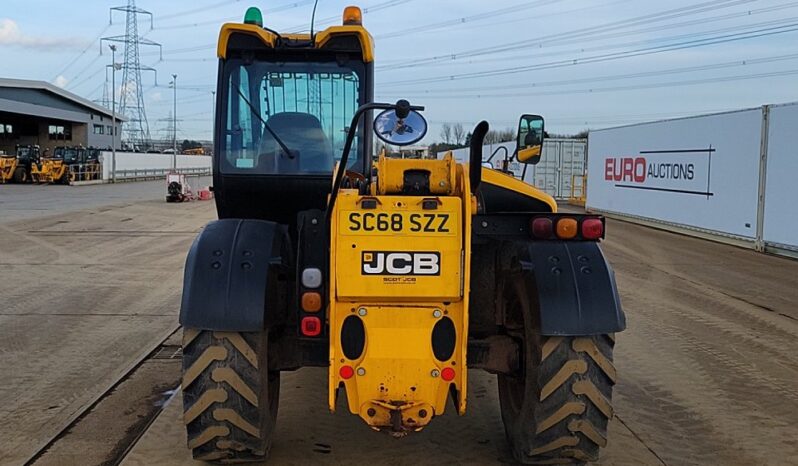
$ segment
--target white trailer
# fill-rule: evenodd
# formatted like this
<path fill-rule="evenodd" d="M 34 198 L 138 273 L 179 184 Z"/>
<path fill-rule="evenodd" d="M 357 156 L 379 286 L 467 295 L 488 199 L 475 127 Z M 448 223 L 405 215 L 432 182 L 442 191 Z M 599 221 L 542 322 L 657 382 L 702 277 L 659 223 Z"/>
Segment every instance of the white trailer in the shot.
<path fill-rule="evenodd" d="M 798 133 L 798 104 L 787 104 L 669 120 L 591 131 L 588 140 L 588 165 L 587 206 L 589 210 L 739 245 L 785 253 L 798 253 L 798 199 L 793 189 L 795 175 L 798 171 Z"/>

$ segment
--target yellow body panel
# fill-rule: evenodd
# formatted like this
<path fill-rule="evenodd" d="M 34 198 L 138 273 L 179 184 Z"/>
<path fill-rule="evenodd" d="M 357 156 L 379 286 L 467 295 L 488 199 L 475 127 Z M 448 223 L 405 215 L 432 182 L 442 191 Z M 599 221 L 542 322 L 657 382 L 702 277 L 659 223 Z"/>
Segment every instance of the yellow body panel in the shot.
<path fill-rule="evenodd" d="M 32 164 L 31 169 L 31 177 L 34 182 L 43 183 L 52 183 L 60 180 L 64 177 L 65 173 L 68 168 L 61 159 L 52 159 L 42 158 L 40 164 Z"/>
<path fill-rule="evenodd" d="M 315 48 L 322 48 L 335 36 L 356 35 L 360 41 L 363 62 L 372 62 L 374 58 L 373 38 L 363 26 L 355 25 L 346 25 L 342 26 L 331 26 L 315 34 Z M 260 39 L 266 47 L 274 48 L 277 42 L 277 36 L 271 32 L 255 24 L 225 23 L 221 29 L 217 47 L 217 56 L 222 59 L 226 58 L 229 39 L 232 34 L 239 33 L 252 35 Z M 310 41 L 310 34 L 283 34 L 283 38 Z"/>
<path fill-rule="evenodd" d="M 456 404 L 459 414 L 465 414 L 467 385 L 466 356 L 468 329 L 468 298 L 470 275 L 470 221 L 473 203 L 463 167 L 450 161 L 430 166 L 432 177 L 445 175 L 438 169 L 451 172 L 445 176 L 453 184 L 447 196 L 361 196 L 354 190 L 341 190 L 332 215 L 330 305 L 328 314 L 330 333 L 329 405 L 334 412 L 337 390 L 341 384 L 346 391 L 349 410 L 375 429 L 392 428 L 395 432 L 422 429 L 434 416 L 443 414 L 452 385 L 458 394 Z M 439 254 L 438 275 L 425 274 L 423 260 L 421 270 L 414 268 L 410 274 L 364 275 L 364 264 L 381 271 L 386 262 L 381 265 L 367 255 L 369 251 L 405 254 Z M 360 319 L 365 329 L 365 347 L 358 359 L 350 360 L 344 355 L 340 336 L 344 320 L 352 315 Z M 432 333 L 437 321 L 450 318 L 457 334 L 451 358 L 444 361 L 436 359 L 432 347 Z M 406 168 L 419 166 L 381 161 L 380 181 L 394 178 Z M 423 222 L 412 224 L 411 215 L 436 214 L 430 226 Z M 355 369 L 355 375 L 347 380 L 341 377 L 340 370 L 344 365 Z M 423 199 L 437 199 L 437 209 L 422 209 Z M 362 209 L 362 199 L 377 200 L 375 209 Z M 375 214 L 369 229 L 364 229 L 363 213 Z M 376 214 L 386 214 L 387 223 L 378 228 Z M 455 371 L 452 381 L 443 380 L 444 369 Z M 400 268 L 407 267 L 412 260 L 401 259 L 396 264 Z M 436 215 L 449 215 L 446 224 L 442 226 Z M 357 222 L 352 221 L 351 214 L 359 214 Z M 391 226 L 392 215 L 397 221 Z"/>
<path fill-rule="evenodd" d="M 0 156 L 0 183 L 6 183 L 12 179 L 17 166 L 17 161 L 16 157 L 12 156 Z"/>
<path fill-rule="evenodd" d="M 482 169 L 482 182 L 502 187 L 516 192 L 525 196 L 537 199 L 549 205 L 553 213 L 557 213 L 557 204 L 554 198 L 543 191 L 520 180 L 499 171 L 486 168 Z"/>
<path fill-rule="evenodd" d="M 447 153 L 442 160 L 416 159 L 407 159 L 389 158 L 381 155 L 377 163 L 378 172 L 384 175 L 379 178 L 378 194 L 394 194 L 401 193 L 404 185 L 404 171 L 409 170 L 422 170 L 430 172 L 430 189 L 433 194 L 445 195 L 455 191 L 455 163 L 450 153 Z"/>
<path fill-rule="evenodd" d="M 337 234 L 334 238 L 338 266 L 334 269 L 338 299 L 388 299 L 394 302 L 433 299 L 460 300 L 462 288 L 462 258 L 461 199 L 456 197 L 438 197 L 439 207 L 434 210 L 423 210 L 421 204 L 425 197 L 405 196 L 380 196 L 376 209 L 362 209 L 360 205 L 361 196 L 354 190 L 341 191 L 337 203 Z"/>
<path fill-rule="evenodd" d="M 517 154 L 517 160 L 522 163 L 530 160 L 541 155 L 542 145 L 535 145 L 530 147 L 524 148 L 519 150 Z"/>

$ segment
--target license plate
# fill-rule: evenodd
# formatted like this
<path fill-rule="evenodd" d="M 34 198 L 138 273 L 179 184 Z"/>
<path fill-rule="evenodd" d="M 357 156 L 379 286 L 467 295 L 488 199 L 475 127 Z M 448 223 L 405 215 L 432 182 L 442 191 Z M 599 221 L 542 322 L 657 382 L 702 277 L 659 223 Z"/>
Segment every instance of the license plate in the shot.
<path fill-rule="evenodd" d="M 363 211 L 343 211 L 341 215 L 339 233 L 346 235 L 367 235 L 376 234 L 389 235 L 396 234 L 419 235 L 443 235 L 448 236 L 455 235 L 457 227 L 456 220 L 457 216 L 449 212 L 395 212 Z"/>

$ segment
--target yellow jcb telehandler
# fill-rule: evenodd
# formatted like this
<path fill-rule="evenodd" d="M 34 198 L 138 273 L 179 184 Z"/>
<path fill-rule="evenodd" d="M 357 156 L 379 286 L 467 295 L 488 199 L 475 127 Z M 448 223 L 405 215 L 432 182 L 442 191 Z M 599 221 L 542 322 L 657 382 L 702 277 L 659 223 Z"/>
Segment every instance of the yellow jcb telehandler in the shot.
<path fill-rule="evenodd" d="M 41 161 L 39 145 L 16 145 L 15 155 L 4 155 L 0 156 L 0 183 L 6 183 L 10 182 L 21 183 L 29 183 L 32 178 L 32 171 L 34 166 Z"/>
<path fill-rule="evenodd" d="M 338 397 L 345 397 L 347 409 L 373 428 L 400 437 L 423 429 L 449 406 L 464 415 L 467 408 L 468 369 L 483 369 L 496 375 L 508 447 L 519 462 L 536 464 L 579 463 L 595 460 L 606 443 L 616 372 L 613 362 L 614 334 L 626 328 L 612 271 L 598 244 L 604 236 L 604 218 L 594 215 L 558 214 L 554 198 L 508 175 L 482 167 L 482 146 L 489 123 L 480 121 L 472 132 L 469 163 L 456 163 L 450 154 L 438 160 L 373 158 L 374 135 L 391 145 L 404 146 L 422 140 L 428 128 L 419 107 L 401 99 L 395 103 L 374 103 L 374 58 L 372 38 L 363 26 L 360 8 L 346 7 L 342 23 L 311 34 L 282 34 L 264 26 L 260 10 L 250 7 L 243 22 L 224 24 L 220 32 L 213 166 L 214 195 L 219 219 L 208 224 L 193 243 L 186 261 L 180 319 L 184 328 L 182 385 L 188 445 L 197 460 L 228 462 L 266 460 L 274 433 L 282 372 L 313 366 L 328 368 L 327 396 L 330 410 L 335 411 Z M 537 163 L 545 134 L 542 116 L 521 116 L 516 155 L 520 163 Z"/>
<path fill-rule="evenodd" d="M 69 166 L 65 164 L 63 159 L 52 157 L 42 157 L 38 163 L 33 163 L 31 169 L 31 178 L 34 183 L 48 184 L 53 183 L 69 184 L 70 180 L 70 175 Z"/>

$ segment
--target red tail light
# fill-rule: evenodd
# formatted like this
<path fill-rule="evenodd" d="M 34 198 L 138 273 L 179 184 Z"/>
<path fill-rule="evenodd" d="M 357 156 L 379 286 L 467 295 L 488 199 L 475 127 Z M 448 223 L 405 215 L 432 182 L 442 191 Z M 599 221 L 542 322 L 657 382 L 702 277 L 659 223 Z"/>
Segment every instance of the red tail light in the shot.
<path fill-rule="evenodd" d="M 600 239 L 603 235 L 603 224 L 601 220 L 597 218 L 587 218 L 582 221 L 581 230 L 582 237 L 587 240 L 596 240 Z"/>
<path fill-rule="evenodd" d="M 340 377 L 343 379 L 347 380 L 351 378 L 354 374 L 354 370 L 351 366 L 345 365 L 340 368 L 339 373 Z"/>
<path fill-rule="evenodd" d="M 548 239 L 552 237 L 553 233 L 553 223 L 551 219 L 543 217 L 533 218 L 531 227 L 532 233 L 535 238 L 542 239 Z"/>
<path fill-rule="evenodd" d="M 309 316 L 303 318 L 301 322 L 301 331 L 304 336 L 313 337 L 320 335 L 321 331 L 321 322 L 319 318 L 314 316 Z"/>
<path fill-rule="evenodd" d="M 441 376 L 443 380 L 448 382 L 452 381 L 455 377 L 456 374 L 454 370 L 450 367 L 445 367 L 441 372 Z"/>

